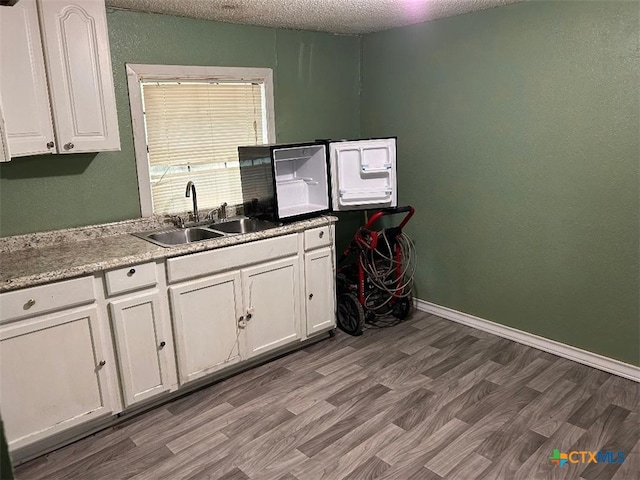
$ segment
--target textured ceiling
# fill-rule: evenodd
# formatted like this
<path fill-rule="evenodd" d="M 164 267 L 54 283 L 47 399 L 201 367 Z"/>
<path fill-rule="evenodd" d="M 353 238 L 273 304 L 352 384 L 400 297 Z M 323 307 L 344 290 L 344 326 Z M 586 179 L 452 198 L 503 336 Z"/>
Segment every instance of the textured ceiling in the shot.
<path fill-rule="evenodd" d="M 273 27 L 322 31 L 346 34 L 361 34 L 443 18 L 517 2 L 524 0 L 106 0 L 107 6 L 131 10 L 160 13 L 225 22 Z"/>

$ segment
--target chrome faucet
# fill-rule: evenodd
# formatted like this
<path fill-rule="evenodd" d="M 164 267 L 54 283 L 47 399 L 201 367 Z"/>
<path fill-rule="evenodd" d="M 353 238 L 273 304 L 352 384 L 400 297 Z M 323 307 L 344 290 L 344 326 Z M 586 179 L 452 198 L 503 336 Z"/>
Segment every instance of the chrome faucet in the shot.
<path fill-rule="evenodd" d="M 187 183 L 185 196 L 188 198 L 192 195 L 193 205 L 193 218 L 195 222 L 199 222 L 199 216 L 197 202 L 196 192 L 196 188 L 195 184 L 191 181 Z"/>

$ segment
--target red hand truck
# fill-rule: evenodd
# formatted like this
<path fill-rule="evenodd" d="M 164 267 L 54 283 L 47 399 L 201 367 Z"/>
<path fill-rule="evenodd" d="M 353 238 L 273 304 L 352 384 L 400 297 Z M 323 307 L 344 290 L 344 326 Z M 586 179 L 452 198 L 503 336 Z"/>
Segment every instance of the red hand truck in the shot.
<path fill-rule="evenodd" d="M 415 250 L 410 239 L 403 233 L 403 229 L 416 211 L 412 206 L 403 206 L 383 209 L 374 213 L 362 228 L 358 230 L 338 261 L 337 274 L 337 313 L 338 327 L 351 335 L 361 335 L 365 326 L 378 327 L 392 325 L 405 319 L 412 310 L 412 286 L 415 267 Z M 406 214 L 398 226 L 387 227 L 377 231 L 372 228 L 383 217 L 402 213 Z"/>

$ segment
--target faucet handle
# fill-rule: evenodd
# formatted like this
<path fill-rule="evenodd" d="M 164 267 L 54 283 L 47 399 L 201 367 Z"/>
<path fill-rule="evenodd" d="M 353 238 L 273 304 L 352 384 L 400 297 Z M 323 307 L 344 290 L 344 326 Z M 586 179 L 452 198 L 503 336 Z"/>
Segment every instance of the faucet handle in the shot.
<path fill-rule="evenodd" d="M 205 220 L 207 221 L 211 221 L 215 222 L 218 218 L 219 220 L 218 213 L 219 213 L 217 208 L 215 208 L 211 210 L 205 215 Z"/>
<path fill-rule="evenodd" d="M 179 228 L 185 228 L 185 223 L 184 219 L 181 216 L 175 215 L 171 217 L 171 218 L 175 226 Z"/>

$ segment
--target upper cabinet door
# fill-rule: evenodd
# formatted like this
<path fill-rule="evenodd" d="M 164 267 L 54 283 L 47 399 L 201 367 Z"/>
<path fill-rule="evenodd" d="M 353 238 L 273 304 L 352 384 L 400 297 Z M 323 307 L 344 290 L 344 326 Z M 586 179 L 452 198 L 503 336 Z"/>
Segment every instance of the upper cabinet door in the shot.
<path fill-rule="evenodd" d="M 54 137 L 50 113 L 49 99 L 37 10 L 36 0 L 22 0 L 13 7 L 0 7 L 0 92 L 5 120 L 6 132 L 12 157 L 55 152 Z"/>
<path fill-rule="evenodd" d="M 120 146 L 110 53 L 107 30 L 105 4 L 100 0 L 40 0 L 39 5 L 44 48 L 59 152 L 66 153 L 113 150 L 119 150 Z"/>

